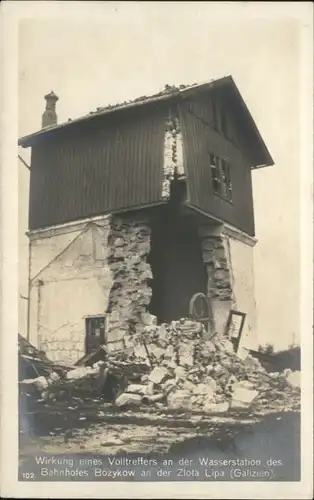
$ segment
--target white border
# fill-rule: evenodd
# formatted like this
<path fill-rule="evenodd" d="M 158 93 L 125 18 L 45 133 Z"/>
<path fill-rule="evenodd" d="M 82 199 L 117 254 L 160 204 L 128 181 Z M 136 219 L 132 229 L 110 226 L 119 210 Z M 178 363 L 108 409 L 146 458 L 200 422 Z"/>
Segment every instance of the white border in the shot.
<path fill-rule="evenodd" d="M 1 157 L 2 174 L 1 179 L 1 225 L 2 275 L 1 330 L 2 334 L 0 383 L 1 387 L 1 495 L 22 498 L 62 497 L 81 498 L 280 498 L 311 498 L 313 453 L 312 444 L 312 366 L 312 284 L 309 278 L 312 272 L 312 219 L 310 215 L 313 201 L 312 166 L 313 123 L 312 119 L 313 97 L 313 75 L 312 64 L 313 44 L 313 7 L 311 2 L 207 2 L 206 8 L 213 9 L 212 16 L 231 16 L 233 20 L 248 18 L 279 18 L 298 17 L 302 23 L 302 141 L 301 222 L 302 266 L 301 289 L 302 357 L 302 390 L 303 400 L 302 423 L 302 470 L 303 478 L 300 483 L 196 483 L 109 483 L 70 483 L 23 483 L 17 481 L 18 454 L 17 439 L 17 386 L 14 382 L 17 376 L 17 352 L 16 345 L 18 326 L 17 290 L 18 286 L 18 243 L 17 223 L 18 219 L 17 186 L 18 161 L 17 156 L 17 126 L 18 120 L 17 83 L 17 61 L 18 21 L 27 18 L 69 18 L 83 21 L 104 15 L 104 9 L 128 9 L 137 16 L 139 9 L 148 8 L 151 15 L 158 15 L 158 3 L 116 2 L 48 2 L 13 1 L 1 3 L 2 70 L 1 119 L 2 144 Z M 182 11 L 198 8 L 198 2 L 179 3 Z"/>

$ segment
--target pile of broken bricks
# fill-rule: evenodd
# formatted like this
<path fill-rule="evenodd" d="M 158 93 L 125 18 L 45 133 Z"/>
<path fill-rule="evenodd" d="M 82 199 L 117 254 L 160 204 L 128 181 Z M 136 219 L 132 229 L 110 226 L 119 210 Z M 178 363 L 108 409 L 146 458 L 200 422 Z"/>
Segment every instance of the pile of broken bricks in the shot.
<path fill-rule="evenodd" d="M 187 410 L 208 413 L 224 413 L 231 409 L 266 409 L 278 411 L 298 410 L 300 402 L 300 391 L 297 383 L 289 383 L 288 373 L 281 373 L 268 374 L 259 362 L 249 354 L 244 360 L 238 357 L 231 342 L 225 336 L 217 335 L 207 341 L 203 325 L 188 318 L 157 326 L 155 323 L 145 327 L 142 333 L 125 340 L 129 357 L 150 365 L 151 371 L 141 377 L 140 383 L 130 383 L 114 403 L 120 407 L 147 404 L 154 405 L 158 408 L 166 407 L 172 410 Z"/>
<path fill-rule="evenodd" d="M 224 414 L 233 409 L 237 410 L 248 409 L 254 413 L 289 411 L 298 411 L 300 406 L 299 372 L 268 373 L 256 359 L 249 354 L 244 360 L 235 353 L 233 345 L 225 336 L 218 334 L 208 340 L 202 324 L 188 319 L 174 321 L 169 324 L 156 325 L 154 317 L 151 317 L 151 324 L 143 327 L 141 332 L 125 337 L 125 349 L 117 352 L 108 352 L 104 346 L 97 352 L 82 359 L 82 363 L 75 367 L 66 367 L 62 373 L 55 372 L 52 362 L 48 373 L 40 373 L 34 378 L 20 379 L 20 395 L 35 404 L 36 411 L 40 411 L 38 404 L 52 409 L 63 402 L 69 409 L 82 407 L 90 402 L 111 402 L 120 411 L 134 407 L 146 409 L 193 412 L 208 414 Z"/>

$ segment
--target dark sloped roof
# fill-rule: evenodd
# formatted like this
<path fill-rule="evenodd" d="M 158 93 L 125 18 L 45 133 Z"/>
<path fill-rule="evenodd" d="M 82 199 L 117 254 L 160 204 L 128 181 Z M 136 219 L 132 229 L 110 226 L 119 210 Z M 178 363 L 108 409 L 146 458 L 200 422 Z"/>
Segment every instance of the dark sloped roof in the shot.
<path fill-rule="evenodd" d="M 215 88 L 221 88 L 229 94 L 235 102 L 241 114 L 242 122 L 246 123 L 246 129 L 254 145 L 253 166 L 257 167 L 270 166 L 275 164 L 246 105 L 232 77 L 227 75 L 226 77 L 200 84 L 174 86 L 166 85 L 164 89 L 160 92 L 149 96 L 142 96 L 131 101 L 126 101 L 122 103 L 100 107 L 86 115 L 66 122 L 42 129 L 19 139 L 18 145 L 24 147 L 30 147 L 39 139 L 49 135 L 56 131 L 66 130 L 81 123 L 85 123 L 92 120 L 96 117 L 104 116 L 124 110 L 132 109 L 141 106 L 181 97 L 183 98 L 195 93 L 200 93 L 208 91 Z"/>

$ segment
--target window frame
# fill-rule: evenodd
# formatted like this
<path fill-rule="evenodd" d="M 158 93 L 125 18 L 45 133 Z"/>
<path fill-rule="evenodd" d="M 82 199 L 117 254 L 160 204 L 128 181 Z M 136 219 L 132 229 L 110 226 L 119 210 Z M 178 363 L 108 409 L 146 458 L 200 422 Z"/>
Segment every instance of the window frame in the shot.
<path fill-rule="evenodd" d="M 231 166 L 229 162 L 213 153 L 209 153 L 210 157 L 210 166 L 212 182 L 212 186 L 215 197 L 216 196 L 233 205 L 233 199 L 232 195 L 233 189 L 231 177 Z M 215 183 L 217 184 L 218 190 L 215 187 Z"/>
<path fill-rule="evenodd" d="M 226 200 L 232 203 L 232 186 L 230 168 L 230 163 L 223 159 L 221 161 L 221 172 L 223 191 L 224 191 L 223 196 Z"/>
<path fill-rule="evenodd" d="M 100 345 L 105 344 L 106 342 L 106 314 L 100 314 L 90 315 L 84 316 L 85 330 L 85 353 L 88 354 L 89 340 L 92 336 L 95 340 L 98 336 L 100 340 Z M 99 331 L 99 336 L 94 333 L 95 334 L 90 335 L 91 328 L 95 330 L 99 327 L 100 333 Z M 93 326 L 94 321 L 99 322 L 102 320 L 103 322 L 103 326 L 102 328 L 99 324 L 98 326 Z"/>
<path fill-rule="evenodd" d="M 212 186 L 215 194 L 219 196 L 221 192 L 221 178 L 219 165 L 217 161 L 218 159 L 219 158 L 212 153 L 210 153 L 210 165 L 212 182 Z M 215 182 L 216 182 L 219 189 L 218 192 L 215 188 Z M 214 170 L 215 172 L 215 177 L 213 174 Z"/>

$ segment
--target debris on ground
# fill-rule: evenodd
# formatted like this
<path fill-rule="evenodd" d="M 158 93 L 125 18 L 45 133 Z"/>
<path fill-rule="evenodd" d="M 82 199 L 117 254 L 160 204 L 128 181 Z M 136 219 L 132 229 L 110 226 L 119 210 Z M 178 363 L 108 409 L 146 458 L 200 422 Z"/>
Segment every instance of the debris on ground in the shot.
<path fill-rule="evenodd" d="M 284 372 L 284 374 L 287 380 L 288 385 L 292 388 L 300 388 L 301 384 L 301 375 L 300 371 L 294 371 L 294 372 L 290 369 L 286 369 Z"/>
<path fill-rule="evenodd" d="M 206 413 L 222 413 L 234 408 L 275 409 L 279 411 L 286 411 L 299 408 L 299 391 L 297 383 L 298 375 L 292 375 L 293 372 L 268 374 L 258 360 L 249 354 L 243 361 L 234 351 L 233 344 L 224 336 L 217 334 L 210 340 L 206 339 L 203 324 L 189 319 L 183 319 L 169 324 L 155 325 L 153 321 L 151 325 L 144 327 L 144 331 L 133 339 L 135 346 L 134 350 L 140 360 L 151 365 L 150 375 L 142 377 L 141 383 L 147 385 L 153 382 L 153 393 L 158 399 L 158 406 L 161 403 L 170 408 L 202 411 Z M 154 399 L 143 395 L 141 400 L 145 403 L 154 404 Z M 129 392 L 130 388 L 126 387 L 125 394 Z M 143 394 L 143 387 L 137 394 Z M 141 351 L 139 346 L 145 346 Z"/>
<path fill-rule="evenodd" d="M 20 334 L 18 336 L 18 358 L 19 362 L 18 364 L 19 380 L 38 377 L 41 375 L 49 377 L 53 372 L 63 376 L 70 367 L 67 366 L 61 363 L 57 363 L 50 361 L 43 351 L 41 351 L 35 347 Z"/>
<path fill-rule="evenodd" d="M 32 360 L 27 360 L 34 368 L 38 376 L 20 379 L 20 396 L 27 408 L 43 405 L 56 408 L 63 404 L 69 409 L 76 410 L 90 402 L 110 402 L 115 405 L 117 412 L 132 408 L 167 409 L 171 411 L 183 411 L 210 414 L 222 414 L 230 411 L 248 409 L 253 412 L 294 411 L 300 409 L 300 373 L 289 370 L 281 373 L 268 373 L 256 358 L 249 355 L 243 360 L 235 353 L 232 343 L 224 336 L 217 334 L 208 340 L 202 324 L 190 319 L 183 319 L 169 324 L 156 325 L 152 320 L 150 325 L 144 326 L 141 334 L 135 334 L 126 339 L 127 348 L 122 351 L 109 351 L 103 346 L 93 353 L 83 358 L 72 367 L 61 367 L 50 361 L 41 353 L 34 348 Z M 19 339 L 20 347 L 19 356 L 25 361 L 24 339 Z"/>

